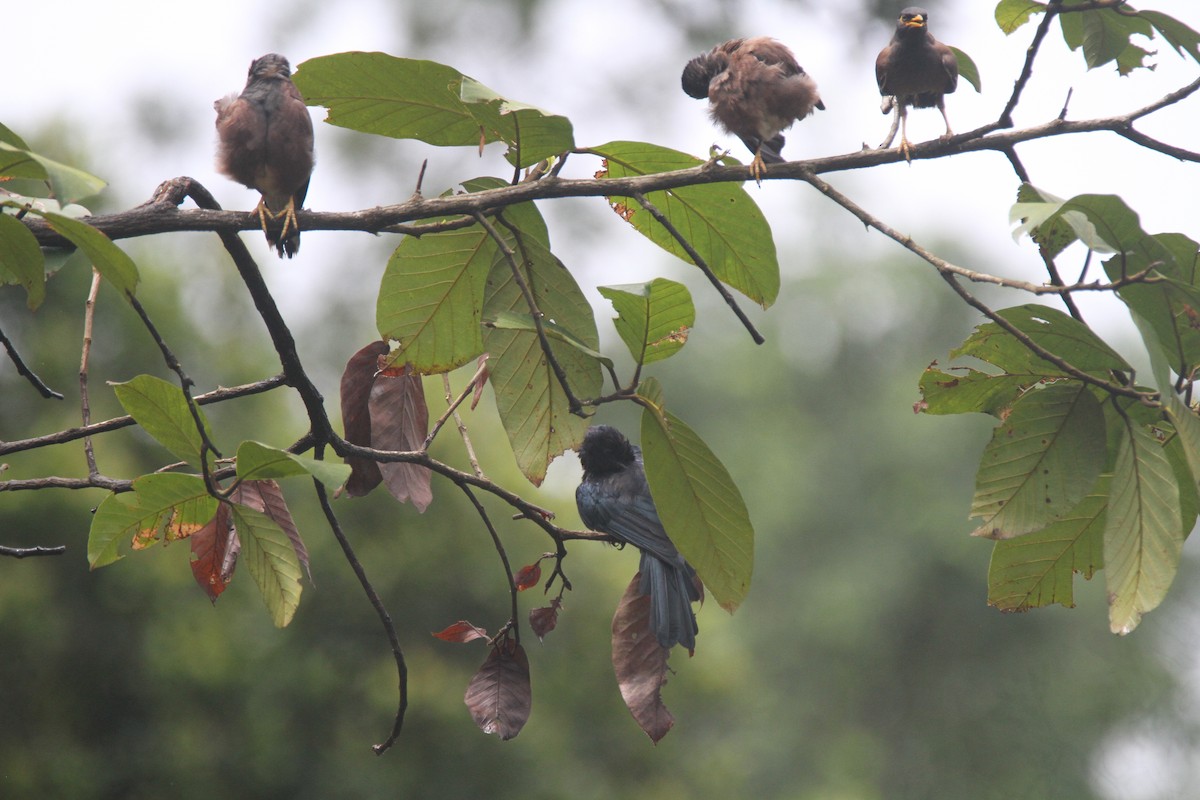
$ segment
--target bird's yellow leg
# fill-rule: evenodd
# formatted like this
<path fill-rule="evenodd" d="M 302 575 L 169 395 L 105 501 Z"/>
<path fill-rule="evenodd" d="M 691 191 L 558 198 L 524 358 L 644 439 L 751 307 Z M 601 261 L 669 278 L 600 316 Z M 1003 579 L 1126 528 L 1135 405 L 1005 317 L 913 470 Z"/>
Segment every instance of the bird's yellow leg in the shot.
<path fill-rule="evenodd" d="M 290 230 L 299 231 L 298 222 L 295 211 L 295 203 L 294 198 L 290 198 L 286 206 L 278 212 L 273 212 L 266 206 L 265 199 L 261 198 L 255 212 L 259 217 L 264 235 L 268 235 L 267 230 L 267 219 L 274 221 L 283 218 L 283 227 L 279 237 L 281 241 L 287 238 Z"/>
<path fill-rule="evenodd" d="M 761 156 L 761 152 L 756 150 L 754 158 L 750 166 L 751 176 L 755 179 L 757 184 L 761 187 L 762 178 L 765 173 L 765 164 Z"/>
<path fill-rule="evenodd" d="M 905 158 L 907 162 L 911 164 L 911 146 L 906 135 L 906 129 L 907 115 L 902 108 L 900 116 L 901 132 L 900 137 L 899 149 L 901 153 Z"/>

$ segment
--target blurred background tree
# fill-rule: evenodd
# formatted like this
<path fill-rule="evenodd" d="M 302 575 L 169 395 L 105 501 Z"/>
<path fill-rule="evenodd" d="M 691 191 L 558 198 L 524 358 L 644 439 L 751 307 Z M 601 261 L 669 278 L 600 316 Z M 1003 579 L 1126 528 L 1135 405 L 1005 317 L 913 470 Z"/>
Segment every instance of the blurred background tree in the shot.
<path fill-rule="evenodd" d="M 412 705 L 399 746 L 379 760 L 369 752 L 395 710 L 395 669 L 373 615 L 333 542 L 317 523 L 305 528 L 315 579 L 289 629 L 272 627 L 249 580 L 237 580 L 215 608 L 196 591 L 178 546 L 89 575 L 83 555 L 89 514 L 101 493 L 24 493 L 0 506 L 4 545 L 68 544 L 64 558 L 0 561 L 0 792 L 12 797 L 386 796 L 892 798 L 960 797 L 1179 798 L 1195 774 L 1195 570 L 1187 557 L 1170 601 L 1131 638 L 1111 637 L 1103 623 L 1103 585 L 1080 585 L 1077 609 L 1002 616 L 984 605 L 988 545 L 966 538 L 974 467 L 993 424 L 985 418 L 931 418 L 912 414 L 920 368 L 952 347 L 978 322 L 926 267 L 881 246 L 856 223 L 796 185 L 764 185 L 762 204 L 776 229 L 785 282 L 776 308 L 754 317 L 769 343 L 756 349 L 686 268 L 623 232 L 605 208 L 576 201 L 545 209 L 558 244 L 596 284 L 666 274 L 692 286 L 701 322 L 682 353 L 653 370 L 670 388 L 672 408 L 703 434 L 741 486 L 758 534 L 755 587 L 735 618 L 705 607 L 697 656 L 676 659 L 666 698 L 679 724 L 652 748 L 623 709 L 608 658 L 608 624 L 635 555 L 575 544 L 561 624 L 541 645 L 529 644 L 535 691 L 533 716 L 519 738 L 503 744 L 474 730 L 460 696 L 483 651 L 440 643 L 428 634 L 464 617 L 494 629 L 506 615 L 505 586 L 475 513 L 444 487 L 425 516 L 378 494 L 337 508 L 396 623 L 411 667 Z M 573 116 L 582 140 L 646 139 L 701 153 L 716 133 L 676 85 L 687 57 L 728 36 L 768 31 L 793 45 L 820 83 L 835 123 L 795 131 L 791 157 L 842 151 L 882 133 L 870 79 L 837 74 L 848 53 L 873 53 L 886 37 L 896 8 L 763 3 L 637 4 L 587 14 L 539 2 L 347 5 L 248 3 L 241 14 L 271 35 L 236 34 L 231 62 L 205 65 L 201 98 L 142 86 L 141 100 L 90 122 L 55 107 L 67 84 L 45 86 L 51 108 L 19 130 L 36 149 L 109 178 L 114 186 L 92 210 L 129 208 L 163 178 L 194 173 L 235 208 L 250 206 L 247 193 L 211 177 L 211 99 L 239 85 L 250 57 L 275 49 L 301 60 L 338 49 L 376 49 L 449 63 L 520 98 Z M 202 387 L 258 379 L 274 370 L 269 344 L 212 236 L 181 235 L 127 243 L 147 282 L 140 295 Z M 303 257 L 270 272 L 327 398 L 345 359 L 375 333 L 361 309 L 394 242 L 312 232 Z M 498 168 L 469 156 L 317 126 L 319 162 L 308 204 L 323 209 L 365 207 L 407 196 L 422 158 L 432 158 L 427 187 Z M 940 207 L 927 193 L 960 167 L 923 162 L 880 178 L 880 195 L 901 194 L 900 210 L 962 264 L 996 264 L 1011 193 Z M 75 384 L 87 272 L 76 265 L 51 280 L 46 307 L 30 318 L 17 291 L 0 291 L 0 321 L 44 379 L 64 391 Z M 162 370 L 152 344 L 106 288 L 93 357 L 93 418 L 121 413 L 101 382 Z M 0 440 L 77 425 L 76 405 L 38 400 L 6 361 L 0 365 Z M 998 85 L 1015 72 L 1022 46 L 996 37 L 973 43 L 991 21 L 949 15 L 936 32 L 972 53 Z M 301 418 L 280 416 L 270 395 L 208 412 L 229 435 L 286 440 Z M 577 465 L 564 457 L 532 498 L 573 525 Z M 484 460 L 509 465 L 508 445 L 485 402 L 467 421 Z M 13 470 L 77 475 L 80 451 L 69 447 L 12 457 Z M 154 443 L 135 437 L 145 449 L 105 450 L 105 471 L 128 476 L 157 466 Z M 547 546 L 529 526 L 504 522 L 500 529 L 515 563 L 529 563 Z M 288 495 L 298 521 L 320 518 L 309 497 Z M 565 49 L 577 49 L 590 70 L 554 68 Z M 632 430 L 633 412 L 605 410 L 605 421 Z M 605 20 L 619 33 L 572 38 Z M 838 107 L 864 106 L 862 120 L 833 116 Z M 498 481 L 519 481 L 515 467 L 490 470 Z M 961 221 L 987 214 L 989 234 Z M 218 365 L 201 358 L 213 346 L 227 355 Z M 877 173 L 845 179 L 871 187 Z M 646 49 L 632 59 L 625 38 Z"/>

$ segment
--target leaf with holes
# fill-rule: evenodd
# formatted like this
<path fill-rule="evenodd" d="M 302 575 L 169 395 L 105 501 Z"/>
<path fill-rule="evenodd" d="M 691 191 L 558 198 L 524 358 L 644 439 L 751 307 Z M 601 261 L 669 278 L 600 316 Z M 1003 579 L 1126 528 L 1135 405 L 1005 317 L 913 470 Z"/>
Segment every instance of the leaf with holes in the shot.
<path fill-rule="evenodd" d="M 617 331 L 638 364 L 646 364 L 666 358 L 678 352 L 684 345 L 695 322 L 695 310 L 690 294 L 684 285 L 664 278 L 658 278 L 648 283 L 597 287 L 600 294 L 612 302 L 618 316 L 614 321 Z"/>

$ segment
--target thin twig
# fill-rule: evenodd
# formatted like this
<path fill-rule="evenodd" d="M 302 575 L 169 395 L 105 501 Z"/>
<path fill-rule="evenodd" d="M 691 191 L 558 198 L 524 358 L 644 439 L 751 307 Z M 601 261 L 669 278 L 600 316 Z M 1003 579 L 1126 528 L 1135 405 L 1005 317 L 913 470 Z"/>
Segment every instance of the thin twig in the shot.
<path fill-rule="evenodd" d="M 482 213 L 475 212 L 476 220 L 492 239 L 509 265 L 515 281 L 530 312 L 542 351 L 568 402 L 569 411 L 582 417 L 582 404 L 571 389 L 565 371 L 554 354 L 544 328 L 544 315 L 539 308 L 537 302 L 513 250 L 500 233 Z M 513 227 L 505 225 L 516 238 L 518 246 L 524 250 L 520 235 Z"/>
<path fill-rule="evenodd" d="M 0 556 L 3 556 L 21 559 L 29 557 L 50 556 L 62 555 L 66 550 L 66 546 L 62 545 L 46 547 L 42 546 L 23 548 L 0 545 Z"/>
<path fill-rule="evenodd" d="M 481 363 L 473 379 L 455 401 L 451 399 L 452 393 L 448 374 L 443 373 L 443 380 L 445 395 L 448 405 L 448 409 L 441 417 L 428 437 L 422 450 L 426 452 L 433 437 L 444 423 L 448 417 L 453 417 L 462 440 L 472 468 L 477 477 L 485 479 L 484 473 L 475 452 L 465 424 L 457 412 L 457 408 L 473 388 L 485 366 Z"/>
<path fill-rule="evenodd" d="M 93 329 L 95 306 L 102 277 L 100 272 L 93 267 L 91 284 L 85 307 L 84 328 L 79 377 L 81 405 L 81 417 L 82 427 L 87 428 L 91 422 L 88 383 L 90 351 L 93 338 Z M 84 449 L 89 475 L 93 476 L 99 474 L 91 436 L 84 436 Z"/>
<path fill-rule="evenodd" d="M 751 336 L 755 344 L 763 344 L 766 340 L 755 327 L 711 268 L 690 243 L 661 211 L 640 192 L 634 192 L 632 196 L 680 245 L 713 286 Z"/>
<path fill-rule="evenodd" d="M 405 657 L 393 622 L 381 599 L 368 578 L 363 567 L 342 528 L 330 504 L 326 490 L 321 482 L 314 478 L 313 485 L 321 507 L 333 534 L 341 547 L 345 557 L 381 622 L 390 645 L 397 668 L 399 701 L 391 732 L 386 740 L 371 747 L 378 756 L 384 753 L 395 743 L 401 731 L 408 703 L 408 672 Z"/>
<path fill-rule="evenodd" d="M 0 343 L 4 346 L 9 358 L 17 369 L 18 374 L 24 377 L 45 399 L 64 399 L 64 395 L 51 389 L 33 372 L 28 367 L 4 332 L 0 328 Z"/>
<path fill-rule="evenodd" d="M 69 442 L 97 434 L 116 430 L 137 424 L 132 416 L 126 415 L 82 427 L 67 429 L 43 436 L 0 443 L 0 455 L 4 455 Z M 284 376 L 278 375 L 273 377 L 252 383 L 229 388 L 220 388 L 195 397 L 196 402 L 201 405 L 216 403 L 269 391 L 285 384 Z"/>
<path fill-rule="evenodd" d="M 479 360 L 477 370 L 457 398 L 453 398 L 448 373 L 443 373 L 443 379 L 445 398 L 448 405 L 447 409 L 432 426 L 421 449 L 427 450 L 436 437 L 440 430 L 459 406 L 474 392 L 478 382 L 482 380 L 487 370 L 488 355 L 484 354 Z M 456 421 L 461 425 L 461 420 L 455 415 Z"/>
<path fill-rule="evenodd" d="M 1014 85 L 1013 91 L 998 119 L 998 123 L 1005 128 L 1011 128 L 1013 124 L 1012 114 L 1019 102 L 1022 92 L 1032 76 L 1033 65 L 1041 45 L 1048 32 L 1051 23 L 1055 15 L 1061 8 L 1062 0 L 1050 0 L 1043 17 L 1036 30 L 1032 41 L 1027 50 L 1026 57 L 1020 74 Z"/>
<path fill-rule="evenodd" d="M 1133 398 L 1143 403 L 1157 403 L 1159 394 L 1151 392 L 1139 392 L 1128 387 L 1100 379 L 1076 367 L 1038 344 L 1030 337 L 998 313 L 981 302 L 958 282 L 957 277 L 967 271 L 953 266 L 933 253 L 879 220 L 816 175 L 808 175 L 808 182 L 828 197 L 851 213 L 865 224 L 897 242 L 933 266 L 959 296 L 1006 331 L 1037 356 L 1047 361 L 1072 377 L 1105 390 L 1111 394 Z"/>
<path fill-rule="evenodd" d="M 503 565 L 510 593 L 511 613 L 509 627 L 514 631 L 516 642 L 520 642 L 520 627 L 517 623 L 518 615 L 518 603 L 517 598 L 518 590 L 516 585 L 513 571 L 505 549 L 496 530 L 483 506 L 468 485 L 459 484 L 460 488 L 474 506 L 490 535 L 494 545 Z"/>

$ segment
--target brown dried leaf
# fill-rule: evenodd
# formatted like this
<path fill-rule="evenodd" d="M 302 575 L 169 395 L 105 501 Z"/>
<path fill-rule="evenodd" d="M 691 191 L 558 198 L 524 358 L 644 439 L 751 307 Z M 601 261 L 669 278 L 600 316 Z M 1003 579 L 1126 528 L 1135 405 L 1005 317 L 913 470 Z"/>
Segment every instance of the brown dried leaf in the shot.
<path fill-rule="evenodd" d="M 537 585 L 541 577 L 540 560 L 530 565 L 523 566 L 514 577 L 514 582 L 518 591 L 523 591 Z"/>
<path fill-rule="evenodd" d="M 230 522 L 230 509 L 228 503 L 220 502 L 215 516 L 191 537 L 191 569 L 196 582 L 214 604 L 232 578 L 241 544 Z"/>
<path fill-rule="evenodd" d="M 513 739 L 520 731 L 530 716 L 532 700 L 528 659 L 523 648 L 514 641 L 505 638 L 493 648 L 485 662 L 471 680 L 464 697 L 464 701 L 477 725 L 486 734 L 498 733 L 502 740 Z"/>
<path fill-rule="evenodd" d="M 384 341 L 375 341 L 362 348 L 350 358 L 343 373 L 340 386 L 341 408 L 346 440 L 359 446 L 371 446 L 372 438 L 369 398 L 375 379 L 379 357 L 389 352 L 389 345 Z M 362 496 L 368 493 L 381 482 L 382 476 L 376 461 L 350 456 L 344 460 L 352 467 L 352 473 L 346 484 L 346 493 L 352 496 Z"/>
<path fill-rule="evenodd" d="M 529 614 L 530 627 L 541 642 L 547 634 L 555 629 L 559 612 L 561 608 L 561 598 L 556 597 L 551 601 L 550 606 L 532 609 Z"/>
<path fill-rule="evenodd" d="M 423 447 L 428 433 L 428 411 L 420 375 L 387 376 L 382 374 L 376 377 L 369 395 L 371 446 L 382 450 L 413 451 Z M 377 464 L 389 493 L 399 502 L 410 501 L 422 513 L 432 501 L 431 473 L 428 468 L 411 463 L 390 462 Z"/>
<path fill-rule="evenodd" d="M 463 643 L 482 638 L 488 638 L 487 631 L 464 620 L 461 620 L 432 635 L 445 641 L 457 643 Z"/>
<path fill-rule="evenodd" d="M 634 719 L 655 744 L 660 741 L 674 724 L 674 717 L 662 702 L 661 690 L 666 681 L 668 650 L 660 645 L 651 628 L 650 617 L 650 597 L 639 592 L 640 572 L 634 576 L 620 601 L 612 622 L 612 659 L 621 694 Z"/>
<path fill-rule="evenodd" d="M 306 547 L 296 527 L 278 483 L 273 480 L 252 480 L 243 482 L 235 489 L 230 498 L 233 502 L 244 505 L 266 514 L 286 533 L 299 560 L 311 582 L 312 580 L 309 558 Z"/>

